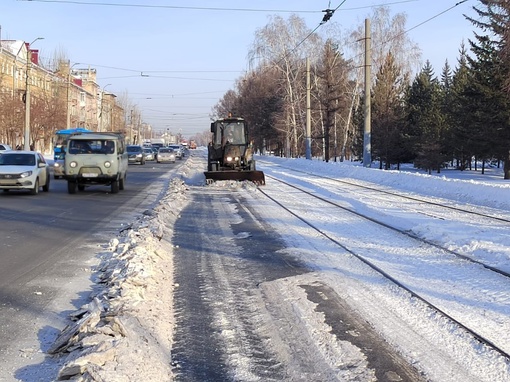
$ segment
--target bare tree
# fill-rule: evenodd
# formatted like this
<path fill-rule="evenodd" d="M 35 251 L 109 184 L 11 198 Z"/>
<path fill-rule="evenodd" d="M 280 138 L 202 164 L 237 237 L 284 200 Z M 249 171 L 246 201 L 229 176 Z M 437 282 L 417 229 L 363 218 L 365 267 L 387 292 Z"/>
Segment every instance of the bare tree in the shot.
<path fill-rule="evenodd" d="M 233 90 L 228 90 L 221 99 L 213 108 L 210 116 L 213 121 L 219 118 L 223 118 L 227 117 L 231 112 L 233 116 L 242 116 L 238 106 L 238 94 Z"/>
<path fill-rule="evenodd" d="M 257 63 L 261 67 L 267 66 L 276 69 L 280 74 L 279 84 L 284 91 L 285 109 L 286 115 L 282 118 L 287 121 L 287 155 L 299 155 L 299 137 L 304 135 L 305 117 L 304 99 L 305 93 L 303 89 L 306 57 L 317 57 L 320 47 L 320 38 L 309 30 L 304 20 L 293 14 L 287 21 L 278 16 L 274 16 L 269 24 L 256 32 L 255 40 L 249 55 L 250 63 Z"/>
<path fill-rule="evenodd" d="M 373 13 L 369 16 L 371 27 L 371 40 L 372 72 L 377 73 L 384 64 L 387 57 L 391 53 L 394 62 L 400 69 L 403 75 L 412 78 L 412 75 L 420 70 L 421 66 L 421 51 L 416 43 L 411 41 L 406 31 L 407 16 L 403 13 L 399 13 L 391 17 L 389 7 L 385 6 L 381 6 L 374 9 Z M 363 66 L 364 55 L 361 53 L 364 48 L 363 43 L 354 45 L 358 66 Z M 358 29 L 353 32 L 351 36 L 354 41 L 364 41 L 365 35 L 364 25 L 360 25 Z"/>

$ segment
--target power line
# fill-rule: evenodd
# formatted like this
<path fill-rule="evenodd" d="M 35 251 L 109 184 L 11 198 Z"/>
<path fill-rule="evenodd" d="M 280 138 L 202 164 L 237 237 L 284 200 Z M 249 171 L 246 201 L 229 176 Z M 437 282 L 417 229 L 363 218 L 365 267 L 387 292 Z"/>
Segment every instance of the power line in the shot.
<path fill-rule="evenodd" d="M 142 8 L 167 9 L 193 10 L 206 11 L 225 11 L 248 12 L 263 12 L 286 13 L 320 13 L 323 11 L 311 10 L 299 10 L 277 9 L 265 9 L 243 8 L 231 8 L 209 7 L 198 7 L 182 6 L 162 5 L 140 4 L 112 3 L 108 2 L 97 2 L 73 0 L 16 0 L 19 1 L 28 2 L 51 3 L 61 4 L 80 5 L 105 6 L 116 7 Z M 392 5 L 418 1 L 420 0 L 403 0 L 398 1 L 367 6 L 354 7 L 350 8 L 345 8 L 344 11 L 356 10 L 370 8 L 387 5 Z"/>
<path fill-rule="evenodd" d="M 321 11 L 309 10 L 296 10 L 274 9 L 265 9 L 243 8 L 230 8 L 208 7 L 175 6 L 171 5 L 161 5 L 139 4 L 113 3 L 105 2 L 96 2 L 72 0 L 17 0 L 20 1 L 48 3 L 58 3 L 63 4 L 84 5 L 105 6 L 120 7 L 143 8 L 175 9 L 190 10 L 220 11 L 256 12 L 266 12 L 289 13 L 318 13 Z"/>
<path fill-rule="evenodd" d="M 394 36 L 393 36 L 385 41 L 380 42 L 377 46 L 381 46 L 386 44 L 398 38 L 423 25 L 444 14 L 450 11 L 460 5 L 470 0 L 463 0 L 458 2 L 446 9 L 433 16 L 402 32 Z M 349 59 L 354 61 L 355 59 L 360 57 L 363 56 L 363 52 L 359 54 L 354 56 Z M 353 45 L 360 41 L 355 41 L 347 45 Z"/>

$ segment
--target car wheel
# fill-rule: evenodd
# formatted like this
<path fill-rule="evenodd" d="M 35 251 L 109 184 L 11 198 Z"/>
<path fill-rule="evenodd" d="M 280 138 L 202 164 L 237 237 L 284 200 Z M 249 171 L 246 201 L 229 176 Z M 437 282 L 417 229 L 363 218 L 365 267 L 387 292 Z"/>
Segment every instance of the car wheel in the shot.
<path fill-rule="evenodd" d="M 39 191 L 39 179 L 37 178 L 35 182 L 34 186 L 30 191 L 31 194 L 33 195 L 37 195 Z"/>
<path fill-rule="evenodd" d="M 49 176 L 47 176 L 47 180 L 45 185 L 42 188 L 44 192 L 48 192 L 49 190 L 50 185 L 50 181 L 51 177 Z"/>
<path fill-rule="evenodd" d="M 54 174 L 54 179 L 59 179 L 60 177 L 61 176 L 55 175 Z"/>
<path fill-rule="evenodd" d="M 79 191 L 84 191 L 85 189 L 85 185 L 81 184 L 77 184 L 79 185 L 77 187 Z"/>
<path fill-rule="evenodd" d="M 116 180 L 111 183 L 111 193 L 114 194 L 118 193 L 119 191 L 119 180 Z"/>
<path fill-rule="evenodd" d="M 68 181 L 68 193 L 70 194 L 74 194 L 76 193 L 76 189 L 77 185 L 76 182 Z"/>

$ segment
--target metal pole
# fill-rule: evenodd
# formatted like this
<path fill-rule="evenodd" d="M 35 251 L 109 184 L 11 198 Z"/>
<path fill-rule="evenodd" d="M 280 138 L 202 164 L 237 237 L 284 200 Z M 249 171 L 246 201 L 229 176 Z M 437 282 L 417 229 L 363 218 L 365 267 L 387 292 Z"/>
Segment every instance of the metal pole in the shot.
<path fill-rule="evenodd" d="M 111 85 L 112 84 L 108 84 L 104 86 L 101 93 L 100 114 L 100 120 L 99 131 L 103 131 L 104 122 L 103 109 L 103 101 L 106 87 Z"/>
<path fill-rule="evenodd" d="M 71 109 L 70 105 L 71 101 L 71 80 L 72 68 L 79 63 L 74 63 L 71 67 L 70 64 L 70 60 L 69 63 L 69 69 L 67 83 L 67 109 L 66 107 L 67 119 L 66 128 L 70 130 L 71 122 Z"/>
<path fill-rule="evenodd" d="M 30 150 L 30 87 L 29 78 L 31 63 L 31 55 L 30 44 L 27 51 L 27 57 L 26 80 L 25 103 L 25 118 L 24 141 L 24 150 Z"/>
<path fill-rule="evenodd" d="M 305 150 L 306 148 L 306 159 L 312 160 L 311 143 L 311 111 L 310 88 L 310 61 L 307 56 L 306 65 L 306 145 Z"/>
<path fill-rule="evenodd" d="M 365 105 L 364 112 L 364 133 L 363 156 L 363 167 L 371 167 L 372 158 L 371 157 L 371 38 L 370 23 L 369 19 L 365 19 L 365 90 L 364 101 Z"/>
<path fill-rule="evenodd" d="M 31 60 L 31 45 L 38 40 L 44 39 L 39 37 L 27 45 L 27 57 L 26 80 L 25 105 L 25 118 L 24 141 L 24 150 L 30 150 L 30 81 L 29 76 L 30 78 Z"/>

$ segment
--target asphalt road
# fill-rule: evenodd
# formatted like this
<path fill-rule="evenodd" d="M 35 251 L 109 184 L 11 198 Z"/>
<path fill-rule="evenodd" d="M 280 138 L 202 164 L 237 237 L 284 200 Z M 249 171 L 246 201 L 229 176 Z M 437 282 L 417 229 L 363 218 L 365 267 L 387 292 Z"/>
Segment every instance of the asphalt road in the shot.
<path fill-rule="evenodd" d="M 130 164 L 125 190 L 112 195 L 108 186 L 93 186 L 73 195 L 68 194 L 66 181 L 52 179 L 49 192 L 41 192 L 34 196 L 21 191 L 0 192 L 0 381 L 11 380 L 14 370 L 18 370 L 23 357 L 33 357 L 48 348 L 65 324 L 69 312 L 83 305 L 91 291 L 93 284 L 90 279 L 92 267 L 99 262 L 101 251 L 113 237 L 135 217 L 153 205 L 164 192 L 168 183 L 170 173 L 179 166 L 180 162 L 173 164 L 159 164 L 148 161 L 145 166 Z"/>

